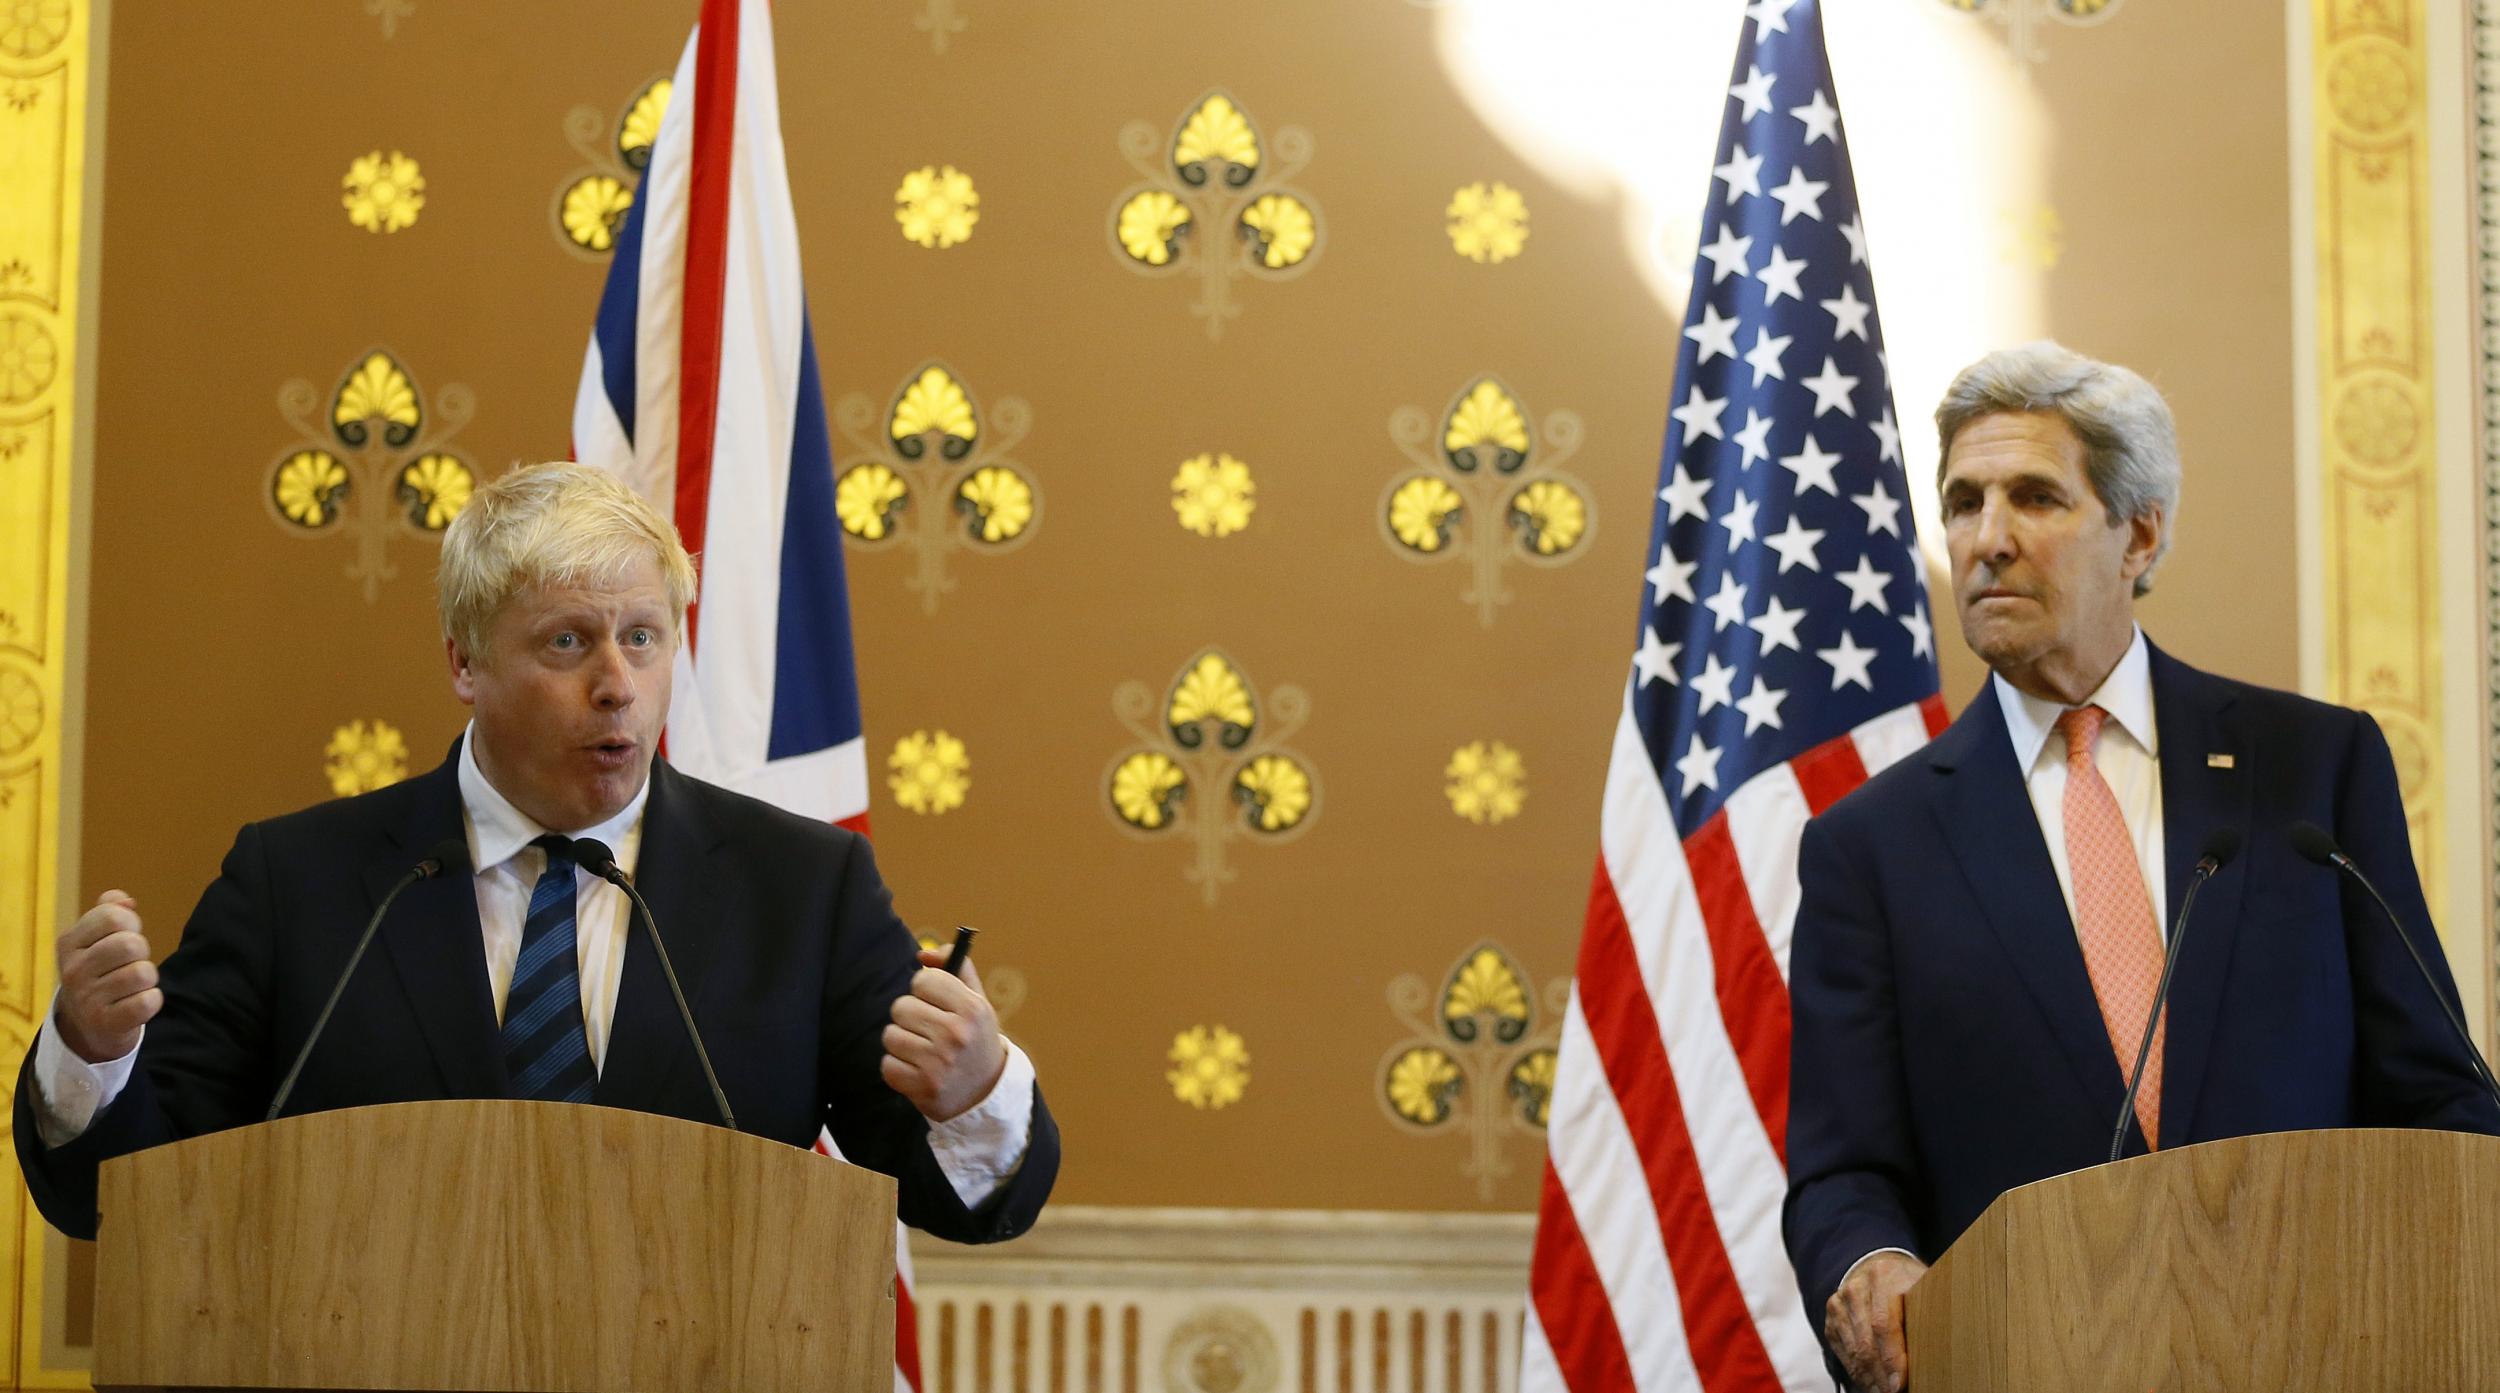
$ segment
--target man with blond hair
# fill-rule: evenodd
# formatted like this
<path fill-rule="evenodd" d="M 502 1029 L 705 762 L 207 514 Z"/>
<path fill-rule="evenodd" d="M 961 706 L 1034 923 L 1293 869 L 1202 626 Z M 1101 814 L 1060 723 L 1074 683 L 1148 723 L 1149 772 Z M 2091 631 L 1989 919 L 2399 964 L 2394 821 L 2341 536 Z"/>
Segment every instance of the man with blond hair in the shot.
<path fill-rule="evenodd" d="M 2304 860 L 2285 829 L 2304 820 L 2325 828 L 2380 884 L 2429 955 L 2440 993 L 2455 999 L 2423 903 L 2388 745 L 2368 715 L 2199 672 L 2149 644 L 2134 617 L 2176 525 L 2181 467 L 2169 407 L 2143 377 L 2047 342 L 1996 352 L 1960 373 L 1937 410 L 1942 516 L 1963 637 L 1993 675 L 1949 729 L 1808 823 L 1801 844 L 1791 975 L 1793 1027 L 1785 1238 L 1808 1309 L 1840 1368 L 1861 1388 L 1898 1390 L 1911 1375 L 1900 1326 L 1904 1292 L 2003 1190 L 2104 1161 L 2149 1020 L 2157 1022 L 2126 1136 L 2132 1152 L 2276 1130 L 2409 1125 L 2500 1133 L 2500 1114 L 2403 945 L 2336 871 Z M 2164 1012 L 2149 1009 L 2184 893 L 2207 855 L 2224 862 L 2203 888 Z"/>
<path fill-rule="evenodd" d="M 390 788 L 245 826 L 160 970 L 151 963 L 136 903 L 110 890 L 57 941 L 60 987 L 19 1080 L 14 1131 L 23 1173 L 45 1218 L 72 1236 L 94 1235 L 96 1166 L 113 1155 L 262 1119 L 383 892 L 423 858 L 455 848 L 466 872 L 417 881 L 396 901 L 284 1102 L 288 1114 L 399 1101 L 507 1097 L 601 1104 L 710 1122 L 719 1115 L 648 936 L 634 929 L 623 892 L 578 864 L 573 838 L 599 841 L 645 894 L 740 1129 L 806 1148 L 826 1126 L 849 1159 L 897 1177 L 904 1221 L 959 1242 L 1006 1239 L 1030 1226 L 1056 1177 L 1058 1136 L 1024 1053 L 1002 1037 L 975 970 L 948 975 L 896 919 L 865 839 L 688 777 L 656 757 L 695 571 L 672 526 L 612 476 L 573 464 L 520 468 L 479 492 L 445 535 L 438 592 L 452 691 L 474 714 L 442 766 Z"/>

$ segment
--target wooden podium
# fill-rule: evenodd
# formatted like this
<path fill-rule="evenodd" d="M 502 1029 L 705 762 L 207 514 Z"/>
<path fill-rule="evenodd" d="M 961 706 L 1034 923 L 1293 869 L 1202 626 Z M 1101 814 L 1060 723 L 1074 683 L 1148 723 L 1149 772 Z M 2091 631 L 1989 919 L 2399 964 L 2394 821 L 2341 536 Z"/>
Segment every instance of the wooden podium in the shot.
<path fill-rule="evenodd" d="M 894 1181 L 882 1175 L 719 1127 L 607 1108 L 508 1101 L 406 1103 L 313 1114 L 202 1137 L 109 1161 L 100 1171 L 95 1383 L 97 1389 L 322 1389 L 487 1390 L 546 1393 L 892 1389 Z"/>
<path fill-rule="evenodd" d="M 2086 1390 L 2455 1390 L 2500 1388 L 2500 1138 L 2414 1130 L 2334 1130 L 2254 1136 L 2185 1147 L 2045 1180 L 2001 1195 L 1909 1293 L 1906 1314 L 1912 1393 Z"/>

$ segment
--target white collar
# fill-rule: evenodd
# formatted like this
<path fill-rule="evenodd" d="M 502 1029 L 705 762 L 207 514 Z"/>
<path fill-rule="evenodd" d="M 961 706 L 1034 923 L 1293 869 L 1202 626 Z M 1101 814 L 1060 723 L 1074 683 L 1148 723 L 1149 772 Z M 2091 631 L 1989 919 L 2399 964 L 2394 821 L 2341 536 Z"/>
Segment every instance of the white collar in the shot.
<path fill-rule="evenodd" d="M 468 834 L 471 865 L 480 874 L 505 862 L 549 831 L 518 809 L 486 779 L 476 760 L 474 722 L 462 735 L 458 777 Z M 619 857 L 628 857 L 626 838 L 638 825 L 649 793 L 650 781 L 647 775 L 643 785 L 625 807 L 609 819 L 573 835 L 604 841 Z"/>
<path fill-rule="evenodd" d="M 2148 644 L 2139 625 L 2127 650 L 2097 691 L 2080 705 L 2097 705 L 2150 756 L 2159 759 L 2158 737 L 2154 719 Z M 2019 691 L 2001 675 L 1991 676 L 2019 767 L 2027 773 L 2034 768 L 2055 731 L 2055 723 L 2069 707 Z"/>

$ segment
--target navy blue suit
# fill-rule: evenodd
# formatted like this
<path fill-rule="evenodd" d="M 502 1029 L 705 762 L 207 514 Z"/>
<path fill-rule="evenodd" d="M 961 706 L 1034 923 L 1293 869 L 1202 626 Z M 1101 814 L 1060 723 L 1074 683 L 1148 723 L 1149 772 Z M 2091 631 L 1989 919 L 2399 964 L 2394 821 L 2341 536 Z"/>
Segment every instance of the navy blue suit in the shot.
<path fill-rule="evenodd" d="M 1785 1239 L 1815 1328 L 1848 1266 L 1872 1250 L 1898 1246 L 1931 1263 L 2003 1190 L 2105 1161 L 2125 1086 L 1992 683 L 1930 746 L 1881 773 L 1807 826 L 1800 853 L 1802 896 L 1792 948 L 1793 1042 Z M 2201 673 L 2154 649 L 2149 657 L 2159 748 L 2169 926 L 2207 838 L 2226 825 L 2245 834 L 2243 850 L 2200 894 L 2169 1000 L 2160 1119 L 2164 1148 L 2253 1133 L 2352 1126 L 2418 1126 L 2500 1133 L 2500 1117 L 2409 957 L 2359 889 L 2294 852 L 2283 829 L 2304 818 L 2331 830 L 2418 935 L 2453 998 L 2417 879 L 2389 747 L 2366 714 Z M 2145 1144 L 2130 1121 L 2130 1152 Z"/>
<path fill-rule="evenodd" d="M 1030 1226 L 1051 1189 L 1059 1159 L 1058 1132 L 1036 1089 L 1030 1145 L 1019 1172 L 977 1211 L 964 1207 L 930 1151 L 926 1119 L 881 1080 L 882 1032 L 918 966 L 914 939 L 895 917 L 865 839 L 685 776 L 654 761 L 636 878 L 657 922 L 741 1130 L 805 1148 L 825 1123 L 850 1160 L 896 1177 L 902 1219 L 951 1240 L 977 1242 L 1011 1237 Z M 14 1117 L 18 1157 L 39 1209 L 63 1233 L 92 1238 L 99 1162 L 141 1148 L 260 1121 L 369 914 L 387 888 L 439 842 L 463 833 L 456 756 L 428 774 L 383 790 L 245 827 L 161 970 L 166 1006 L 149 1026 L 130 1084 L 75 1142 L 47 1150 L 35 1130 L 31 1066 L 20 1073 Z M 394 1101 L 509 1097 L 472 877 L 458 874 L 415 883 L 395 902 L 288 1101 L 289 1115 Z M 647 937 L 638 926 L 630 933 L 608 1047 L 592 1103 L 711 1123 L 718 1115 Z"/>

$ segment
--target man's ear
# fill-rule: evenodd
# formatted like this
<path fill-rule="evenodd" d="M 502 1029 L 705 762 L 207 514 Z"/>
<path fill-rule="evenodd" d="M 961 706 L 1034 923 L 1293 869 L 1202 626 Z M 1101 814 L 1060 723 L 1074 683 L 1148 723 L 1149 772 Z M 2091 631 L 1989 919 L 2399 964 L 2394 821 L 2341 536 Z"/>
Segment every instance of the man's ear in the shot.
<path fill-rule="evenodd" d="M 2128 532 L 2127 547 L 2122 559 L 2122 577 L 2130 582 L 2137 580 L 2150 568 L 2158 554 L 2166 526 L 2166 511 L 2158 505 L 2152 505 L 2124 523 Z"/>
<path fill-rule="evenodd" d="M 476 694 L 473 658 L 457 638 L 446 636 L 445 649 L 455 696 L 465 705 L 474 705 Z"/>

